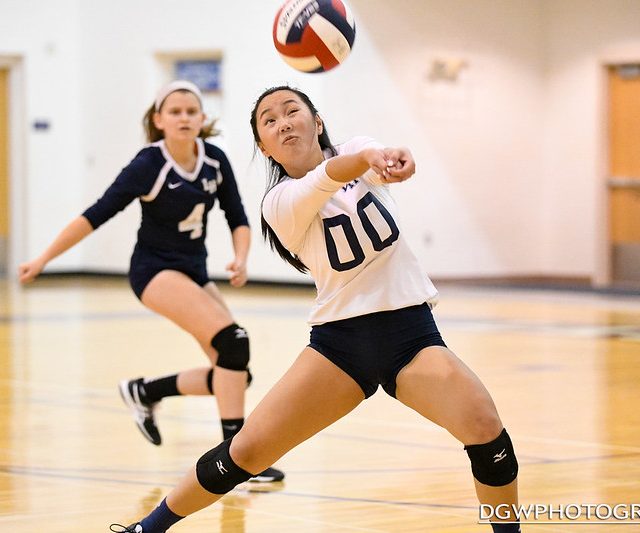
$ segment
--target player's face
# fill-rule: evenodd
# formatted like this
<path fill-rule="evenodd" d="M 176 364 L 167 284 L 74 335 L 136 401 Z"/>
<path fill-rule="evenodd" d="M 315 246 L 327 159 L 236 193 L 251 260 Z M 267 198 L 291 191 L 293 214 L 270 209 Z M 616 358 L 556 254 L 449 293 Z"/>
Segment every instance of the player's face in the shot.
<path fill-rule="evenodd" d="M 269 94 L 261 101 L 256 111 L 256 126 L 260 141 L 258 145 L 265 156 L 271 157 L 285 168 L 288 175 L 295 178 L 303 176 L 318 165 L 323 159 L 322 151 L 318 141 L 318 136 L 322 131 L 322 123 L 319 117 L 313 115 L 311 111 L 295 92 L 283 90 Z"/>
<path fill-rule="evenodd" d="M 205 117 L 202 111 L 199 100 L 193 93 L 186 91 L 177 91 L 168 95 L 164 101 L 159 112 L 154 114 L 154 123 L 158 129 L 163 130 L 165 139 L 170 141 L 175 140 L 194 140 L 199 134 L 205 121 Z"/>

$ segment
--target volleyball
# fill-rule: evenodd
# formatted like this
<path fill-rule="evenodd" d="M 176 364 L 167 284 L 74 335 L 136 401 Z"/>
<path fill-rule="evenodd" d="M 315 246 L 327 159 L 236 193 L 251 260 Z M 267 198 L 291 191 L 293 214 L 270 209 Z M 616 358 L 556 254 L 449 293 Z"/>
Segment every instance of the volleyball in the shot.
<path fill-rule="evenodd" d="M 349 56 L 355 40 L 355 22 L 349 6 L 342 0 L 287 0 L 277 12 L 273 26 L 273 39 L 276 49 L 287 64 L 299 71 L 310 73 L 318 73 L 327 71 L 339 65 Z"/>

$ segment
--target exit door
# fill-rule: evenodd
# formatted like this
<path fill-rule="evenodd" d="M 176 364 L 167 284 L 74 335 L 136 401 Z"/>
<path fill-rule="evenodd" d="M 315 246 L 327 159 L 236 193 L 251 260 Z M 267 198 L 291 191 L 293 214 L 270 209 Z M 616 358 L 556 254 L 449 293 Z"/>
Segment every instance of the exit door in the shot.
<path fill-rule="evenodd" d="M 609 68 L 609 142 L 610 154 L 608 187 L 609 191 L 609 229 L 611 260 L 611 275 L 613 283 L 640 285 L 640 64 L 617 65 Z"/>
<path fill-rule="evenodd" d="M 7 269 L 9 238 L 9 193 L 8 148 L 9 144 L 8 139 L 8 112 L 9 108 L 8 101 L 8 69 L 0 69 L 0 275 L 6 274 Z"/>

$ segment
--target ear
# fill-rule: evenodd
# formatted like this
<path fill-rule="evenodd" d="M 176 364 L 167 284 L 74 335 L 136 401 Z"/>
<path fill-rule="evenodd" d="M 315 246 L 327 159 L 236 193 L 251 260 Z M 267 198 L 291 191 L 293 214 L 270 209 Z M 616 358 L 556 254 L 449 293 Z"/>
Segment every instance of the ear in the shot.
<path fill-rule="evenodd" d="M 317 135 L 321 135 L 323 132 L 323 124 L 322 120 L 319 115 L 316 115 L 315 118 L 316 125 L 316 129 Z"/>
<path fill-rule="evenodd" d="M 157 129 L 162 130 L 162 125 L 161 116 L 159 112 L 154 112 L 152 119 L 154 125 Z"/>
<path fill-rule="evenodd" d="M 268 158 L 270 155 L 265 148 L 262 142 L 258 142 L 257 145 L 263 155 Z"/>

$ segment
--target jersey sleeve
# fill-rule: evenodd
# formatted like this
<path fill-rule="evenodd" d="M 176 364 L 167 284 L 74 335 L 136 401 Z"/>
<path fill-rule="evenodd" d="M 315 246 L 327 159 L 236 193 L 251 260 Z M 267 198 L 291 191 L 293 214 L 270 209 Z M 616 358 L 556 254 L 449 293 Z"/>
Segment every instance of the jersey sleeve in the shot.
<path fill-rule="evenodd" d="M 220 171 L 222 175 L 222 181 L 218 188 L 217 193 L 221 208 L 224 212 L 227 223 L 231 231 L 240 226 L 248 226 L 249 222 L 241 198 L 233 170 L 228 159 L 223 151 L 219 150 L 215 155 L 220 164 Z"/>
<path fill-rule="evenodd" d="M 154 176 L 150 169 L 148 158 L 149 153 L 143 150 L 122 170 L 115 180 L 95 203 L 81 214 L 89 221 L 94 230 L 124 209 L 135 199 L 148 193 L 153 185 Z"/>
<path fill-rule="evenodd" d="M 287 179 L 279 183 L 268 192 L 264 199 L 262 209 L 264 218 L 275 232 L 283 245 L 293 252 L 320 209 L 334 193 L 342 187 L 344 183 L 332 180 L 325 172 L 327 162 L 325 159 L 320 165 L 300 179 Z"/>
<path fill-rule="evenodd" d="M 274 186 L 267 194 L 264 199 L 262 209 L 264 218 L 275 232 L 283 245 L 294 253 L 319 210 L 345 183 L 335 181 L 328 176 L 326 169 L 327 159 L 300 179 L 287 179 Z M 383 148 L 382 144 L 369 137 L 357 136 L 336 147 L 338 155 L 349 154 L 354 154 L 366 148 Z M 387 186 L 373 171 L 367 171 L 361 178 L 375 185 Z"/>

